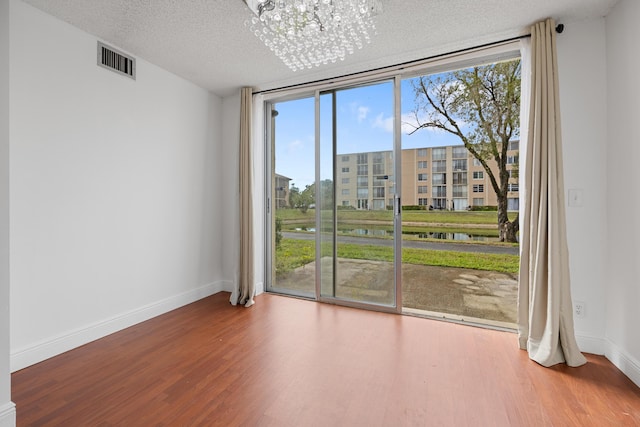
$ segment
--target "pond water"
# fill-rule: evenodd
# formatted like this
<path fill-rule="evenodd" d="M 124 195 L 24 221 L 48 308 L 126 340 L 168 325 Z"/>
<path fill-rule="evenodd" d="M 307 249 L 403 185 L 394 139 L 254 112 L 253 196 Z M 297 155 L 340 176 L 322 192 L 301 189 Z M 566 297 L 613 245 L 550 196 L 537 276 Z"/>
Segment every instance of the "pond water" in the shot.
<path fill-rule="evenodd" d="M 424 231 L 414 231 L 410 232 L 404 231 L 402 236 L 413 236 L 422 239 L 457 240 L 458 241 L 497 241 L 498 237 L 460 232 L 453 232 L 431 231 L 426 230 Z M 374 228 L 339 228 L 340 235 L 366 236 L 381 237 L 393 237 L 393 230 L 380 229 Z M 294 231 L 302 231 L 315 232 L 315 227 L 296 227 Z"/>

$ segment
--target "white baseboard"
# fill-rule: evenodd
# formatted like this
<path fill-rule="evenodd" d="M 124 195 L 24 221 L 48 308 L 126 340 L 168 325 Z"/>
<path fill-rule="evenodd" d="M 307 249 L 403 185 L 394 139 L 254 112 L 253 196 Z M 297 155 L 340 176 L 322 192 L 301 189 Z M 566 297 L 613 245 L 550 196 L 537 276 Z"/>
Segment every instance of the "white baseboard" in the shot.
<path fill-rule="evenodd" d="M 10 355 L 10 370 L 14 372 L 95 340 L 178 308 L 219 292 L 226 291 L 224 281 L 220 281 L 164 299 L 113 317 L 40 342 L 34 345 L 12 351 Z"/>
<path fill-rule="evenodd" d="M 16 413 L 15 404 L 12 402 L 8 402 L 1 406 L 0 407 L 0 427 L 16 427 Z"/>
<path fill-rule="evenodd" d="M 222 282 L 221 280 L 222 291 L 229 292 L 233 292 L 233 291 L 235 287 L 235 282 L 232 280 L 223 280 Z"/>
<path fill-rule="evenodd" d="M 578 331 L 576 334 L 576 340 L 581 351 L 587 353 L 599 355 L 603 355 L 636 384 L 640 387 L 640 362 L 628 354 L 613 343 L 605 338 L 600 338 L 591 336 L 581 335 Z"/>
<path fill-rule="evenodd" d="M 599 355 L 604 355 L 607 347 L 606 341 L 602 338 L 595 337 L 586 335 L 582 335 L 578 332 L 576 332 L 576 340 L 579 348 L 582 352 L 587 353 Z"/>
<path fill-rule="evenodd" d="M 640 362 L 621 349 L 615 344 L 608 340 L 606 341 L 607 347 L 605 353 L 605 357 L 609 360 L 628 377 L 640 388 Z"/>

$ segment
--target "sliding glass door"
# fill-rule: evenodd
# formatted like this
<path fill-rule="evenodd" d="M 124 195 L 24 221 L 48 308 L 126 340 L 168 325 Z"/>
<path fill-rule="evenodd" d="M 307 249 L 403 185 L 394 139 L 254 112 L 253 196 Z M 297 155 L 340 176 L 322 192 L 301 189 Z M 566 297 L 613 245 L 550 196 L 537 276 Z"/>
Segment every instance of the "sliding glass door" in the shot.
<path fill-rule="evenodd" d="M 373 305 L 381 309 L 397 310 L 399 243 L 395 241 L 400 222 L 397 192 L 396 156 L 394 80 L 368 85 L 317 93 L 310 97 L 276 103 L 271 106 L 270 135 L 270 201 L 271 257 L 268 290 L 352 305 Z"/>
<path fill-rule="evenodd" d="M 360 304 L 374 304 L 380 306 L 395 307 L 396 297 L 396 257 L 394 240 L 395 166 L 393 121 L 394 107 L 394 91 L 393 80 L 380 83 L 323 93 L 320 98 L 320 172 L 332 170 L 335 191 L 332 213 L 323 213 L 320 218 L 325 230 L 332 235 L 332 243 L 323 245 L 323 258 L 331 248 L 332 271 L 326 271 L 333 277 L 321 277 L 321 298 Z"/>

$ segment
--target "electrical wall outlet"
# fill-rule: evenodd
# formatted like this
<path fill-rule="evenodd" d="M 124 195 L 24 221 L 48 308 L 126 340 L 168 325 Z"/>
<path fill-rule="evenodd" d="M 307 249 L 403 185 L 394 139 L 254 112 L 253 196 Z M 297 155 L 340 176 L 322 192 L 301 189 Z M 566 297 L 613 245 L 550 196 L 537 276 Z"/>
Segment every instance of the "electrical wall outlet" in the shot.
<path fill-rule="evenodd" d="M 585 311 L 586 307 L 584 302 L 576 301 L 574 303 L 574 313 L 576 318 L 584 318 L 585 316 Z"/>

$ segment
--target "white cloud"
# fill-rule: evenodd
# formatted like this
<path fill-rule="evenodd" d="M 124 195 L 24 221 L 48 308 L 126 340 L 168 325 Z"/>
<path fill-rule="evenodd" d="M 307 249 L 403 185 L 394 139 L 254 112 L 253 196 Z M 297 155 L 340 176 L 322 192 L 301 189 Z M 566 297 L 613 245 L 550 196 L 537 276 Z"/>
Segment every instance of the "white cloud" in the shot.
<path fill-rule="evenodd" d="M 401 116 L 401 134 L 408 134 L 414 131 L 419 126 L 418 121 L 413 113 L 406 113 Z M 394 120 L 392 116 L 386 117 L 381 112 L 372 123 L 372 127 L 384 130 L 385 131 L 391 133 L 393 132 L 393 124 Z M 434 132 L 439 132 L 440 130 L 433 128 L 427 128 L 427 131 Z M 420 117 L 420 122 L 426 122 L 426 116 L 424 117 Z"/>
<path fill-rule="evenodd" d="M 368 114 L 370 110 L 370 108 L 365 106 L 359 106 L 357 109 L 357 117 L 358 123 L 360 123 L 366 119 Z"/>
<path fill-rule="evenodd" d="M 379 113 L 375 118 L 372 123 L 372 127 L 375 128 L 381 129 L 387 132 L 393 132 L 393 117 L 384 117 L 384 113 Z"/>
<path fill-rule="evenodd" d="M 422 111 L 417 120 L 415 114 L 411 113 L 406 113 L 401 116 L 402 126 L 402 133 L 407 134 L 414 131 L 419 125 L 419 123 L 425 123 L 429 120 L 427 114 Z M 469 123 L 459 118 L 456 122 L 460 129 L 464 132 L 470 129 Z M 429 128 L 424 128 L 420 131 L 425 131 L 437 133 L 446 132 L 438 128 L 432 127 L 427 127 Z"/>

